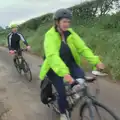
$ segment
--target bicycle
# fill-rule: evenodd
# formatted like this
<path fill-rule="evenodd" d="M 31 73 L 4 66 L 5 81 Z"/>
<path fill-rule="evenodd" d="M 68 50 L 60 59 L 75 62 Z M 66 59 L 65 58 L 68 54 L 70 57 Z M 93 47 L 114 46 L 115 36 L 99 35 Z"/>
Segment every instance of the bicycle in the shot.
<path fill-rule="evenodd" d="M 22 53 L 20 56 L 19 53 L 26 51 L 28 50 L 26 49 L 20 49 L 16 51 L 15 49 L 15 55 L 13 61 L 16 68 L 19 74 L 22 74 L 22 70 L 23 71 L 25 76 L 30 83 L 32 80 L 32 74 L 29 66 L 25 59 L 23 58 Z"/>
<path fill-rule="evenodd" d="M 107 120 L 109 119 L 110 120 L 106 114 L 105 115 L 106 118 L 105 119 L 103 118 L 102 117 L 100 113 L 101 112 L 100 109 L 104 110 L 107 113 L 114 119 L 112 120 L 120 120 L 115 114 L 115 113 L 111 112 L 113 111 L 111 110 L 103 104 L 99 102 L 96 98 L 96 96 L 93 96 L 90 94 L 88 84 L 91 83 L 95 82 L 97 80 L 96 77 L 87 77 L 84 79 L 76 79 L 77 83 L 80 84 L 81 88 L 78 91 L 74 92 L 72 90 L 70 86 L 66 86 L 66 90 L 67 100 L 69 105 L 68 109 L 69 113 L 70 118 L 71 117 L 71 113 L 76 106 L 77 106 L 79 102 L 83 104 L 80 105 L 80 110 L 79 114 L 80 116 L 80 120 L 84 120 L 84 118 L 87 118 L 87 120 L 89 116 L 90 120 L 97 120 L 98 120 L 99 117 L 99 120 Z M 52 94 L 55 96 L 55 100 L 53 101 L 52 99 L 49 103 L 49 107 L 50 105 L 56 113 L 59 114 L 60 114 L 60 112 L 57 103 L 56 105 L 58 97 L 57 91 Z M 97 72 L 93 71 L 92 74 L 93 72 L 95 76 L 100 76 L 100 74 L 102 77 L 102 74 L 99 73 L 101 72 Z M 79 93 L 80 96 L 79 99 L 74 99 L 74 95 L 77 93 Z M 84 116 L 85 110 L 88 110 L 88 117 L 86 116 Z M 94 115 L 95 115 L 96 112 L 97 114 L 97 119 L 96 119 Z M 98 91 L 99 90 L 95 91 L 98 92 Z M 95 109 L 95 113 L 94 111 Z"/>

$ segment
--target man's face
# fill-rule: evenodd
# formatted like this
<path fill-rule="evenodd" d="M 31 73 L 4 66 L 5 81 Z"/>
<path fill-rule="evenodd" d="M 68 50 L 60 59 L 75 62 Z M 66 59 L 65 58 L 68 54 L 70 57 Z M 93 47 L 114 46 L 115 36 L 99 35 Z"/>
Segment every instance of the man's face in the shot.
<path fill-rule="evenodd" d="M 17 28 L 12 28 L 12 32 L 14 33 L 17 32 Z"/>

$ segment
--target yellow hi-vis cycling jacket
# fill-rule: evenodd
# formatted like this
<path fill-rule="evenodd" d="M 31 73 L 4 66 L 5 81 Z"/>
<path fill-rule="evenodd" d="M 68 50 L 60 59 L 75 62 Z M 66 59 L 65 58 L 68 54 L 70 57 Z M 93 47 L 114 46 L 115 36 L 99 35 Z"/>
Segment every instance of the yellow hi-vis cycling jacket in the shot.
<path fill-rule="evenodd" d="M 59 55 L 60 55 L 59 51 L 61 46 L 61 39 L 60 34 L 56 31 L 55 27 L 53 27 L 45 34 L 44 49 L 46 58 L 45 61 L 44 61 L 40 71 L 40 75 L 39 76 L 41 80 L 43 80 L 47 73 L 50 69 L 51 68 L 58 76 L 63 77 L 67 74 L 70 74 L 69 69 L 66 65 L 62 60 Z M 86 46 L 83 40 L 81 40 L 81 39 L 71 28 L 67 30 L 71 33 L 68 37 L 66 41 L 71 51 L 76 63 L 79 65 L 80 65 L 80 55 L 84 56 L 91 64 L 95 65 L 99 63 L 100 62 L 99 57 L 94 55 L 90 49 Z"/>

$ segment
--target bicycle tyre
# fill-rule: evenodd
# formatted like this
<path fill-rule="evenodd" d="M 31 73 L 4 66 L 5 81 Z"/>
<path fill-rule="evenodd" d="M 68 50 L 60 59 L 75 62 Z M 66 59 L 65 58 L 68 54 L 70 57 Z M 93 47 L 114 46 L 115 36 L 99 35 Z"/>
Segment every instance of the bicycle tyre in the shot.
<path fill-rule="evenodd" d="M 21 70 L 19 62 L 19 59 L 17 58 L 14 59 L 16 60 L 13 60 L 15 66 L 18 73 L 21 74 Z"/>
<path fill-rule="evenodd" d="M 54 92 L 55 100 L 50 103 L 50 105 L 55 113 L 58 115 L 60 115 L 60 112 L 57 99 L 55 99 L 59 96 L 57 95 L 59 94 L 55 93 Z M 71 117 L 71 110 L 68 110 L 69 117 Z"/>
<path fill-rule="evenodd" d="M 60 113 L 59 108 L 53 103 L 52 102 L 51 107 L 52 107 L 54 112 L 59 115 Z"/>
<path fill-rule="evenodd" d="M 29 66 L 27 62 L 23 59 L 22 63 L 23 65 L 23 71 L 26 78 L 30 83 L 32 80 L 32 73 Z"/>
<path fill-rule="evenodd" d="M 114 120 L 120 120 L 120 118 L 116 115 L 115 114 L 115 113 L 106 106 L 101 103 L 97 102 L 99 101 L 95 101 L 91 104 L 93 104 L 94 108 L 101 108 L 105 110 Z M 84 111 L 87 107 L 88 106 L 87 103 L 85 103 L 81 106 L 80 111 L 80 116 L 81 120 L 83 120 L 83 117 Z"/>
<path fill-rule="evenodd" d="M 55 86 L 52 86 L 53 94 L 55 97 L 54 101 L 50 102 L 50 105 L 55 113 L 59 115 L 60 113 L 59 106 L 58 108 L 58 103 L 57 99 L 58 95 L 55 88 L 53 87 Z"/>

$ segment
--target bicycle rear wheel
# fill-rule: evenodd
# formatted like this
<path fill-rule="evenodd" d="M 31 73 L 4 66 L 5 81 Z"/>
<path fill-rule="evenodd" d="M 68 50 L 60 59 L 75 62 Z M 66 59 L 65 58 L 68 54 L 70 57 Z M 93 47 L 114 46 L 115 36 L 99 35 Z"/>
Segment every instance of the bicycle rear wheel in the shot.
<path fill-rule="evenodd" d="M 93 102 L 92 111 L 94 116 L 93 117 L 92 119 L 91 117 L 91 113 L 89 112 L 88 105 L 87 103 L 83 104 L 80 110 L 80 116 L 81 120 L 92 120 L 90 119 L 95 120 L 120 120 L 118 117 L 119 116 L 117 116 L 107 107 L 100 103 L 96 101 L 97 102 Z M 85 115 L 86 109 L 87 111 L 88 114 Z"/>
<path fill-rule="evenodd" d="M 55 100 L 50 103 L 50 104 L 52 108 L 55 112 L 56 114 L 60 114 L 60 113 L 57 100 Z"/>
<path fill-rule="evenodd" d="M 56 114 L 60 114 L 60 112 L 58 104 L 58 99 L 57 101 L 58 97 L 58 93 L 57 93 L 55 88 L 52 84 L 52 91 L 54 98 L 55 99 L 51 102 L 50 103 L 50 108 L 51 106 L 53 110 Z"/>
<path fill-rule="evenodd" d="M 60 112 L 59 108 L 58 103 L 59 96 L 57 92 L 55 92 L 53 93 L 54 99 L 51 103 L 50 101 L 50 105 L 52 108 L 54 112 L 55 110 L 55 114 L 56 112 L 59 116 Z M 70 107 L 71 100 L 69 99 L 72 99 L 67 96 L 68 105 L 69 109 L 68 107 L 66 114 L 69 116 L 67 117 L 71 117 L 71 105 Z"/>
<path fill-rule="evenodd" d="M 32 80 L 32 75 L 31 71 L 27 62 L 23 59 L 22 63 L 23 65 L 23 71 L 26 78 L 30 83 Z"/>
<path fill-rule="evenodd" d="M 52 106 L 53 112 L 54 110 L 56 114 L 59 115 L 61 114 L 59 108 L 57 98 L 58 97 L 57 92 L 55 96 L 56 98 L 56 99 L 50 103 L 51 108 Z M 71 111 L 70 110 L 66 110 L 66 115 L 69 117 L 67 118 L 71 117 Z"/>

